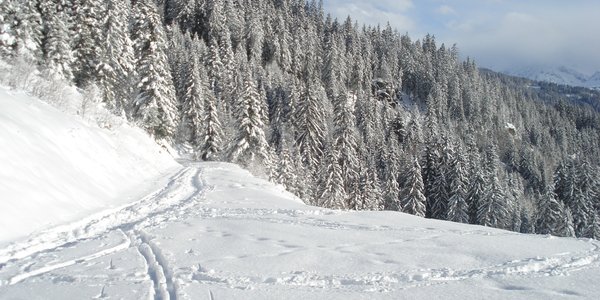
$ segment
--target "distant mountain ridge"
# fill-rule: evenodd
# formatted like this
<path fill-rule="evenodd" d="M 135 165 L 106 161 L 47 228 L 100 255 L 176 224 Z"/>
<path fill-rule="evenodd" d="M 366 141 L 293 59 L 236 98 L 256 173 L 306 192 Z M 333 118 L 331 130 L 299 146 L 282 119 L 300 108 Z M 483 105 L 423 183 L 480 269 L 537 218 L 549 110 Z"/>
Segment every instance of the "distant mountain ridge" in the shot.
<path fill-rule="evenodd" d="M 588 76 L 576 70 L 563 66 L 554 67 L 544 66 L 529 66 L 508 70 L 502 72 L 509 75 L 527 78 L 532 80 L 549 82 L 558 84 L 591 88 L 600 88 L 600 70 L 591 76 Z"/>

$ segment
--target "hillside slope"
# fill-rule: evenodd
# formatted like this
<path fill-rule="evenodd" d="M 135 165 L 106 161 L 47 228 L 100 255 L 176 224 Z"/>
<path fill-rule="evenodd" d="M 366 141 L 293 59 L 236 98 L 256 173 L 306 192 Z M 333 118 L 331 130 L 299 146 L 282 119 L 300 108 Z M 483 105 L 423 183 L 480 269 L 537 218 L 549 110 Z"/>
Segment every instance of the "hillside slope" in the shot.
<path fill-rule="evenodd" d="M 397 212 L 373 212 L 335 211 L 307 206 L 280 187 L 254 177 L 237 166 L 224 163 L 188 163 L 184 169 L 174 174 L 168 184 L 145 197 L 121 209 L 98 215 L 64 228 L 57 228 L 0 250 L 0 299 L 63 299 L 67 298 L 154 299 L 470 299 L 478 298 L 493 299 L 521 298 L 534 299 L 565 298 L 575 296 L 591 299 L 600 296 L 595 284 L 600 278 L 600 244 L 592 240 L 520 234 L 488 228 L 420 218 Z"/>
<path fill-rule="evenodd" d="M 0 166 L 0 198 L 2 202 L 0 212 L 0 246 L 12 239 L 25 236 L 36 230 L 79 219 L 96 211 L 124 204 L 139 196 L 140 191 L 146 190 L 162 174 L 178 167 L 171 157 L 142 131 L 124 124 L 110 130 L 89 124 L 78 117 L 66 114 L 39 100 L 18 92 L 12 92 L 0 86 Z"/>

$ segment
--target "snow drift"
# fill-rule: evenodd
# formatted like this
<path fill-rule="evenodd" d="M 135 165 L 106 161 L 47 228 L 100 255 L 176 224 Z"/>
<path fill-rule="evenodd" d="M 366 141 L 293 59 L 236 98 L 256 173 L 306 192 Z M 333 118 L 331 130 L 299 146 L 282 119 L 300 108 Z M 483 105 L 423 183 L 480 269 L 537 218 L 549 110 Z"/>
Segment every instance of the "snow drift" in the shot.
<path fill-rule="evenodd" d="M 109 130 L 88 123 L 76 116 L 66 114 L 35 98 L 0 87 L 0 245 L 9 240 L 24 236 L 36 230 L 81 218 L 96 211 L 129 202 L 137 196 L 140 190 L 146 190 L 161 173 L 168 172 L 177 165 L 165 150 L 156 145 L 149 136 L 142 131 L 124 124 Z"/>

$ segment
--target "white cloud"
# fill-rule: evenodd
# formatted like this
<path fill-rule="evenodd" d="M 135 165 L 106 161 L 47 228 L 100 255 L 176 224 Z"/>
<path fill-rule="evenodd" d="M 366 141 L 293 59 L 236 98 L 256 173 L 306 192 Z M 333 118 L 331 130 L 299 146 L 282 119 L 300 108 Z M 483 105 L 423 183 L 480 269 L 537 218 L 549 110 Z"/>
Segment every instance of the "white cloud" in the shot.
<path fill-rule="evenodd" d="M 326 10 L 332 13 L 333 16 L 343 20 L 346 16 L 350 15 L 352 19 L 359 22 L 373 25 L 390 23 L 392 27 L 396 28 L 402 32 L 408 31 L 410 32 L 416 30 L 415 21 L 406 14 L 413 6 L 412 0 L 394 0 L 368 1 L 358 1 L 328 0 L 325 4 Z"/>
<path fill-rule="evenodd" d="M 600 28 L 600 21 L 584 13 L 578 15 L 580 19 L 574 18 L 567 14 L 543 14 L 528 12 L 508 12 L 498 19 L 485 26 L 485 22 L 477 18 L 449 24 L 452 31 L 449 39 L 459 42 L 459 46 L 464 54 L 474 57 L 484 65 L 498 69 L 509 68 L 520 65 L 565 65 L 590 73 L 600 69 L 600 58 L 596 51 L 600 46 L 600 40 L 592 28 Z"/>
<path fill-rule="evenodd" d="M 436 13 L 443 15 L 454 15 L 456 14 L 456 10 L 452 7 L 448 5 L 441 5 L 436 9 Z"/>

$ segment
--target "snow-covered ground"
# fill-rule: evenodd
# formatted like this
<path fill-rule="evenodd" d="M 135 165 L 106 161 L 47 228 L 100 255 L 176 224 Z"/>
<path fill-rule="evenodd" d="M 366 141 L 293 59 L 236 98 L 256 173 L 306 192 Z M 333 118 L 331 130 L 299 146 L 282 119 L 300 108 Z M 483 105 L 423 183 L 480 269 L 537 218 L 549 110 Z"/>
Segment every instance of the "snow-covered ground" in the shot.
<path fill-rule="evenodd" d="M 361 212 L 335 211 L 307 206 L 286 191 L 231 164 L 182 162 L 183 167 L 177 165 L 142 132 L 126 126 L 110 130 L 97 128 L 29 97 L 0 90 L 0 237 L 0 299 L 509 299 L 600 298 L 600 242 L 590 240 L 519 234 L 500 230 L 420 218 L 396 212 Z M 170 170 L 167 176 L 160 175 L 163 170 Z"/>
<path fill-rule="evenodd" d="M 600 243 L 594 241 L 519 234 L 495 229 L 424 219 L 396 212 L 345 212 L 309 207 L 277 186 L 256 178 L 234 165 L 222 163 L 187 163 L 185 168 L 172 176 L 169 183 L 128 206 L 89 218 L 78 223 L 49 230 L 0 250 L 0 299 L 326 299 L 436 299 L 506 299 L 510 298 L 541 299 L 574 297 L 596 299 L 600 294 L 596 284 L 600 279 Z"/>

